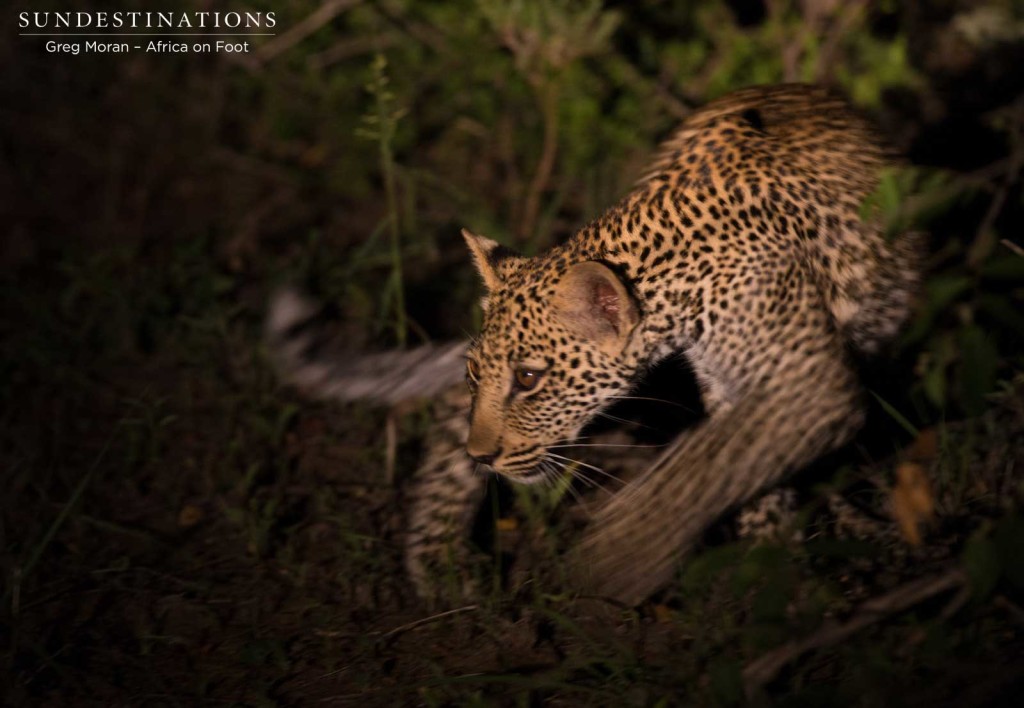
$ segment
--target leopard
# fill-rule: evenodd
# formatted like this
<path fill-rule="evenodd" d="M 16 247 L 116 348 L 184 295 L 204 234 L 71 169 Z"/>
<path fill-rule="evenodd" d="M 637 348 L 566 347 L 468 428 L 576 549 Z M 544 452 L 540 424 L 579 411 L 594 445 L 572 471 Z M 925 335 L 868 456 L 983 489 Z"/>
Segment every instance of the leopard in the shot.
<path fill-rule="evenodd" d="M 462 232 L 484 290 L 480 334 L 451 348 L 464 358 L 468 400 L 448 438 L 464 438 L 464 450 L 435 461 L 418 484 L 424 499 L 436 498 L 444 470 L 454 466 L 464 502 L 470 493 L 460 484 L 483 469 L 519 484 L 542 484 L 565 467 L 561 448 L 572 445 L 590 422 L 636 387 L 653 367 L 670 358 L 684 359 L 698 381 L 706 417 L 676 438 L 639 474 L 596 510 L 566 558 L 580 592 L 635 606 L 667 584 L 706 528 L 722 516 L 853 437 L 864 421 L 864 392 L 857 373 L 859 360 L 879 355 L 894 340 L 911 313 L 919 289 L 924 243 L 918 232 L 888 234 L 882 219 L 864 208 L 883 174 L 900 160 L 868 121 L 827 88 L 799 83 L 743 88 L 694 111 L 656 152 L 647 170 L 628 195 L 561 243 L 535 256 L 526 256 L 468 229 Z M 426 537 L 413 519 L 410 536 Z"/>

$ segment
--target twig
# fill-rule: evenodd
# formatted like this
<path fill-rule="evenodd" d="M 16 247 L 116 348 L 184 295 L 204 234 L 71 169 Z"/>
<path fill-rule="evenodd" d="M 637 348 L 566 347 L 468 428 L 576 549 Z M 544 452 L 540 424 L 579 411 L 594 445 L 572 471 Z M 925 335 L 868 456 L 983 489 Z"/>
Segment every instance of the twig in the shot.
<path fill-rule="evenodd" d="M 954 568 L 944 573 L 912 581 L 890 592 L 863 603 L 850 619 L 844 623 L 829 621 L 815 632 L 801 639 L 789 642 L 760 657 L 746 666 L 743 672 L 744 685 L 749 698 L 761 687 L 771 682 L 784 667 L 808 651 L 837 644 L 862 629 L 948 590 L 966 585 L 966 576 L 960 568 Z"/>
<path fill-rule="evenodd" d="M 618 64 L 633 83 L 639 83 L 646 84 L 653 89 L 655 98 L 659 100 L 668 112 L 675 118 L 679 120 L 686 120 L 693 112 L 693 107 L 688 105 L 673 94 L 663 83 L 659 78 L 645 75 L 632 63 L 627 58 Z"/>
<path fill-rule="evenodd" d="M 529 239 L 537 236 L 534 232 L 537 226 L 541 197 L 548 186 L 553 173 L 558 146 L 559 119 L 558 104 L 559 86 L 556 79 L 542 85 L 538 85 L 537 91 L 542 110 L 543 128 L 542 151 L 533 176 L 528 186 L 519 232 L 520 241 L 524 243 Z"/>
<path fill-rule="evenodd" d="M 1002 158 L 972 172 L 955 175 L 948 183 L 929 191 L 908 196 L 899 211 L 899 221 L 904 222 L 912 222 L 930 209 L 973 188 L 985 188 L 992 191 L 992 182 L 1012 169 L 1013 157 Z"/>
<path fill-rule="evenodd" d="M 969 585 L 964 584 L 942 610 L 940 616 L 943 620 L 947 620 L 954 616 L 967 602 L 971 598 L 972 591 Z"/>
<path fill-rule="evenodd" d="M 432 622 L 445 617 L 472 611 L 479 609 L 478 605 L 470 605 L 450 610 L 416 620 L 400 626 L 382 634 L 380 639 L 386 639 L 392 637 L 428 623 Z"/>
<path fill-rule="evenodd" d="M 408 36 L 428 47 L 438 54 L 443 56 L 451 54 L 446 35 L 439 27 L 422 22 L 415 22 L 408 20 L 405 16 L 406 12 L 401 3 L 394 2 L 394 0 L 379 0 L 374 5 L 375 10 L 383 17 Z"/>
<path fill-rule="evenodd" d="M 974 239 L 968 251 L 967 259 L 970 266 L 978 267 L 992 251 L 997 242 L 993 227 L 1006 202 L 1011 187 L 1016 181 L 1024 164 L 1024 140 L 1021 140 L 1022 127 L 1024 127 L 1024 100 L 1019 100 L 1013 110 L 1013 133 L 1012 137 L 1013 147 L 1003 183 L 997 191 L 976 231 Z"/>
<path fill-rule="evenodd" d="M 826 83 L 831 76 L 833 70 L 837 64 L 836 56 L 841 41 L 852 29 L 855 23 L 864 13 L 868 4 L 867 0 L 856 0 L 845 5 L 821 44 L 815 71 L 815 80 L 821 83 Z"/>
<path fill-rule="evenodd" d="M 215 159 L 221 161 L 239 172 L 249 174 L 257 173 L 269 179 L 279 182 L 294 183 L 296 177 L 285 168 L 269 162 L 249 154 L 245 154 L 223 147 L 214 147 L 209 154 Z"/>
<path fill-rule="evenodd" d="M 296 24 L 289 30 L 263 45 L 259 49 L 254 55 L 252 68 L 268 62 L 315 32 L 343 12 L 363 2 L 363 0 L 326 0 L 321 7 Z"/>
<path fill-rule="evenodd" d="M 998 607 L 1007 611 L 1010 616 L 1020 625 L 1024 628 L 1024 610 L 1004 596 L 1000 595 L 994 598 L 994 604 Z"/>
<path fill-rule="evenodd" d="M 1008 239 L 1002 239 L 1000 243 L 1016 255 L 1024 257 L 1024 248 L 1014 243 Z"/>
<path fill-rule="evenodd" d="M 388 413 L 385 423 L 385 476 L 387 484 L 390 488 L 394 486 L 398 438 L 396 415 L 394 410 Z"/>
<path fill-rule="evenodd" d="M 381 35 L 360 37 L 341 41 L 322 51 L 312 55 L 307 61 L 311 69 L 322 70 L 334 64 L 356 56 L 389 48 L 399 43 L 400 37 L 395 33 L 386 33 Z"/>

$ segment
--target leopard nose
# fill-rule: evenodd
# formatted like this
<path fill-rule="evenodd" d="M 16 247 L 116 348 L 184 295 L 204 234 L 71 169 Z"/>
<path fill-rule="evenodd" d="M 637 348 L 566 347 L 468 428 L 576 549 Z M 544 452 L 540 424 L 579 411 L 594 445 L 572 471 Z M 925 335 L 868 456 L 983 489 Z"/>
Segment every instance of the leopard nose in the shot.
<path fill-rule="evenodd" d="M 487 465 L 491 465 L 497 457 L 501 454 L 502 450 L 500 448 L 491 453 L 479 454 L 469 453 L 469 456 L 476 462 Z"/>

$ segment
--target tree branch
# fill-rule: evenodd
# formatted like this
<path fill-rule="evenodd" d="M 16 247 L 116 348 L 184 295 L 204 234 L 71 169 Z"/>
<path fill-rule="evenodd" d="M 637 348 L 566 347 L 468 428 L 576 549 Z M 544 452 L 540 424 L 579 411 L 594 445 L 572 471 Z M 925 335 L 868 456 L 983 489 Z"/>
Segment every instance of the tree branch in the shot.
<path fill-rule="evenodd" d="M 363 2 L 363 0 L 327 0 L 318 9 L 296 24 L 289 30 L 263 45 L 259 49 L 255 54 L 253 64 L 257 66 L 268 62 L 309 36 L 328 23 L 343 12 Z"/>
<path fill-rule="evenodd" d="M 808 651 L 834 645 L 864 628 L 946 591 L 964 586 L 968 580 L 961 568 L 954 568 L 940 574 L 918 579 L 903 585 L 890 592 L 863 603 L 847 622 L 829 621 L 813 633 L 801 639 L 788 642 L 748 664 L 742 672 L 748 698 L 759 689 L 774 680 L 782 669 Z"/>

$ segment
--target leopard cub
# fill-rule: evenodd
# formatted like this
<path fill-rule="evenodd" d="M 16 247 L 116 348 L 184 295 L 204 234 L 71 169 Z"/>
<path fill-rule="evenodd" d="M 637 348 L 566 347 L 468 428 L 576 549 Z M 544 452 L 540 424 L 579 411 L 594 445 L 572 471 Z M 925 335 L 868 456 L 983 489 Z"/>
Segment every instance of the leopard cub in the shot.
<path fill-rule="evenodd" d="M 560 245 L 536 257 L 521 256 L 485 237 L 463 232 L 486 291 L 481 332 L 465 349 L 466 377 L 472 395 L 464 450 L 475 463 L 520 483 L 536 483 L 559 471 L 564 456 L 560 453 L 598 413 L 632 390 L 647 370 L 666 357 L 685 357 L 698 378 L 708 418 L 680 435 L 647 470 L 594 514 L 573 557 L 576 578 L 586 589 L 635 604 L 664 584 L 699 534 L 720 515 L 850 438 L 861 423 L 860 387 L 849 359 L 851 351 L 870 356 L 894 337 L 905 320 L 918 284 L 922 246 L 911 234 L 887 241 L 878 223 L 860 218 L 861 205 L 893 158 L 866 123 L 824 89 L 804 84 L 742 89 L 695 112 L 658 151 L 646 175 L 630 194 Z"/>

